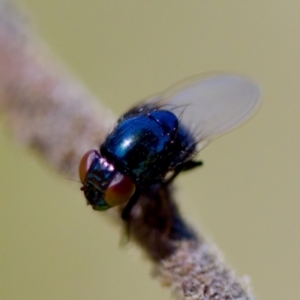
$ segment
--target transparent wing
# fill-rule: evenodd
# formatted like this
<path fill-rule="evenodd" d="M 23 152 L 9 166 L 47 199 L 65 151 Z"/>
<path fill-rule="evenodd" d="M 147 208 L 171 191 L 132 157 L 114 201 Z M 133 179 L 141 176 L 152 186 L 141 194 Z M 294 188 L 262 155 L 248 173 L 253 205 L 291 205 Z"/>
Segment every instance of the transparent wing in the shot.
<path fill-rule="evenodd" d="M 205 79 L 197 77 L 184 81 L 168 89 L 159 96 L 153 97 L 149 99 L 141 105 L 135 108 L 135 111 L 139 110 L 142 111 L 156 107 L 157 108 L 170 110 L 179 118 L 180 122 L 194 137 L 198 143 L 197 150 L 198 151 L 205 147 L 210 140 L 232 129 L 248 119 L 252 115 L 259 105 L 259 96 L 260 94 L 258 86 L 248 79 L 240 76 L 232 75 L 219 75 L 206 78 Z"/>

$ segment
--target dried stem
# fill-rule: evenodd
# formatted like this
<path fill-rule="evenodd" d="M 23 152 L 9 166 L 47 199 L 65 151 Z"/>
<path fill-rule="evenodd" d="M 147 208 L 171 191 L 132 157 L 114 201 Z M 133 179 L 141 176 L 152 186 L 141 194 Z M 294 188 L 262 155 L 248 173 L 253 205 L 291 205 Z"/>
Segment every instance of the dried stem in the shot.
<path fill-rule="evenodd" d="M 97 148 L 111 127 L 115 120 L 111 113 L 99 105 L 97 101 L 77 82 L 66 73 L 53 57 L 49 55 L 40 40 L 29 30 L 23 15 L 18 12 L 11 2 L 0 0 L 0 108 L 7 123 L 18 140 L 26 146 L 34 149 L 53 168 L 73 178 L 77 177 L 77 167 L 80 158 L 85 151 L 92 148 Z M 245 283 L 240 279 L 225 265 L 214 247 L 199 237 L 182 219 L 173 199 L 172 187 L 158 185 L 142 189 L 138 204 L 133 207 L 129 224 L 120 220 L 120 213 L 123 208 L 114 209 L 112 215 L 117 216 L 121 225 L 130 228 L 130 237 L 138 243 L 153 262 L 157 276 L 162 284 L 171 287 L 176 299 L 217 299 L 222 300 L 237 299 L 241 300 L 252 299 Z"/>

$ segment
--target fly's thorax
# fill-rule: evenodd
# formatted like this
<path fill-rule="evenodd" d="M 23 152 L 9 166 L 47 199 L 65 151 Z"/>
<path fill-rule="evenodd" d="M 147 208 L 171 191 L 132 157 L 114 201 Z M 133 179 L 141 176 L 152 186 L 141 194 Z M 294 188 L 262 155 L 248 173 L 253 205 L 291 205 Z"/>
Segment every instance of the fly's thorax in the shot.
<path fill-rule="evenodd" d="M 178 119 L 172 112 L 160 110 L 141 115 L 135 116 L 131 116 L 118 123 L 114 130 L 110 133 L 101 147 L 101 154 L 114 164 L 118 171 L 129 176 L 135 183 L 147 183 L 160 180 L 169 168 L 170 160 L 170 155 L 177 132 L 178 126 Z"/>

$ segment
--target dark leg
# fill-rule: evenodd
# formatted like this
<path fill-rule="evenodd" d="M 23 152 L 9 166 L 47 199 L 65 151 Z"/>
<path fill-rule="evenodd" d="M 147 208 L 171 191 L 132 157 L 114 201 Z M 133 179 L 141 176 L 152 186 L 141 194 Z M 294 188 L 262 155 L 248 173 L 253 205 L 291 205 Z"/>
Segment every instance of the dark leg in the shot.
<path fill-rule="evenodd" d="M 134 194 L 130 199 L 124 209 L 121 215 L 122 219 L 125 221 L 129 221 L 130 217 L 131 211 L 134 205 L 136 204 L 139 197 L 139 192 L 138 187 Z"/>
<path fill-rule="evenodd" d="M 203 165 L 203 162 L 201 161 L 196 161 L 190 160 L 188 161 L 184 164 L 182 170 L 180 171 L 187 171 L 195 168 L 196 167 Z"/>
<path fill-rule="evenodd" d="M 178 168 L 175 169 L 173 175 L 168 179 L 164 182 L 162 184 L 166 186 L 174 180 L 180 172 L 190 170 L 202 165 L 204 163 L 201 161 L 196 161 L 190 160 L 185 163 Z M 121 215 L 122 219 L 125 221 L 129 221 L 132 208 L 137 202 L 140 194 L 138 188 L 134 194 L 128 202 L 123 211 Z"/>
<path fill-rule="evenodd" d="M 166 180 L 166 181 L 162 184 L 167 185 L 173 181 L 177 176 L 180 172 L 185 171 L 187 171 L 195 168 L 204 164 L 203 163 L 202 161 L 196 161 L 190 160 L 188 161 L 179 167 L 177 168 L 175 168 L 174 172 L 170 178 Z"/>

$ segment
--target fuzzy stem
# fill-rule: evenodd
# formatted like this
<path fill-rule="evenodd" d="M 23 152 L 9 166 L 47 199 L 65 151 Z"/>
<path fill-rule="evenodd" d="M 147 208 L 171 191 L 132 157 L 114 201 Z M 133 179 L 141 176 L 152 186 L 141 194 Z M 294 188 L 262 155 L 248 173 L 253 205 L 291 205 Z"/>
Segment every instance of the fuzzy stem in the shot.
<path fill-rule="evenodd" d="M 24 15 L 19 12 L 10 1 L 0 0 L 0 109 L 5 118 L 7 124 L 18 141 L 27 147 L 32 148 L 48 163 L 50 167 L 72 178 L 76 178 L 78 162 L 85 151 L 98 147 L 113 124 L 115 120 L 114 116 L 106 109 L 99 105 L 92 95 L 85 90 L 80 83 L 73 79 L 50 54 L 32 30 L 28 29 Z M 120 215 L 122 208 L 114 209 L 112 215 L 117 216 L 121 225 L 129 229 L 130 237 L 138 243 L 153 262 L 157 276 L 162 284 L 170 287 L 177 299 L 227 300 L 231 299 L 248 300 L 252 298 L 244 281 L 236 277 L 233 271 L 226 266 L 214 246 L 208 243 L 191 229 L 182 218 L 173 199 L 172 187 L 158 185 L 142 190 L 138 203 L 133 208 L 130 219 L 127 223 L 121 220 Z"/>

